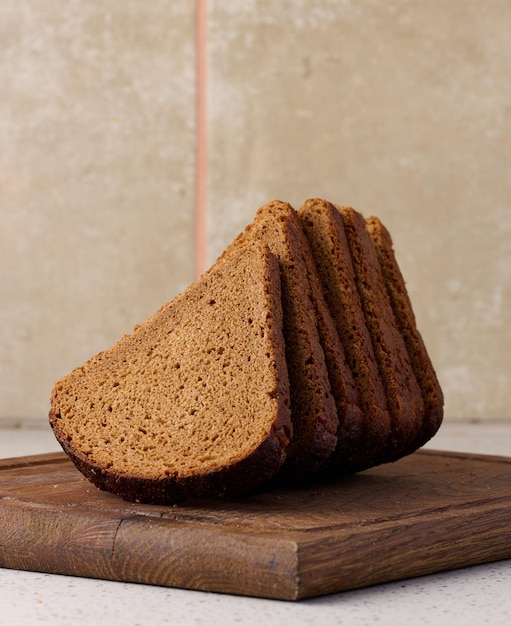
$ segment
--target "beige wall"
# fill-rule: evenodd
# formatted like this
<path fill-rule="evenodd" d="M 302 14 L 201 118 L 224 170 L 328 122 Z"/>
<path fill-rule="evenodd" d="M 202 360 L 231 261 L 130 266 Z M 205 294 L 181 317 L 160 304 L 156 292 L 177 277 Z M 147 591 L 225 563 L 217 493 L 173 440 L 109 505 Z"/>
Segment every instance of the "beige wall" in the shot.
<path fill-rule="evenodd" d="M 444 388 L 447 419 L 511 419 L 511 97 L 511 4 L 505 0 L 400 0 L 289 0 L 285 2 L 221 0 L 207 2 L 207 168 L 195 172 L 195 2 L 187 0 L 57 2 L 53 0 L 3 0 L 0 20 L 0 418 L 44 417 L 53 380 L 112 342 L 194 279 L 195 179 L 207 174 L 206 250 L 200 251 L 210 264 L 264 201 L 278 197 L 299 206 L 308 196 L 321 196 L 382 218 L 391 231 L 422 331 Z"/>
<path fill-rule="evenodd" d="M 2 0 L 0 15 L 0 261 L 0 417 L 46 417 L 49 390 L 56 379 L 125 333 L 192 281 L 194 153 L 194 16 L 189 2 L 106 0 L 71 2 L 60 0 Z"/>

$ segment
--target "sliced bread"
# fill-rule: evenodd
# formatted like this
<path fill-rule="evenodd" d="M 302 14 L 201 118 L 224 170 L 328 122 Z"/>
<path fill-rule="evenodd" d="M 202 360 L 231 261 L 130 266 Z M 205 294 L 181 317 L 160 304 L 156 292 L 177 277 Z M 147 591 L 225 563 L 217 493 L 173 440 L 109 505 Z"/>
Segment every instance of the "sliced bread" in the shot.
<path fill-rule="evenodd" d="M 435 434 L 443 418 L 443 394 L 419 331 L 388 231 L 376 217 L 367 219 L 349 207 L 336 206 L 322 199 L 310 199 L 296 212 L 287 202 L 273 201 L 259 209 L 252 223 L 240 234 L 201 278 L 108 350 L 97 355 L 56 383 L 51 394 L 50 423 L 58 440 L 80 471 L 94 484 L 127 500 L 159 504 L 173 504 L 191 497 L 235 497 L 248 494 L 272 479 L 294 483 L 359 471 L 412 453 Z"/>
<path fill-rule="evenodd" d="M 384 450 L 391 432 L 391 421 L 387 405 L 386 395 L 365 317 L 356 279 L 355 271 L 342 217 L 339 211 L 330 203 L 324 200 L 312 198 L 305 202 L 298 212 L 305 233 L 310 243 L 326 299 L 343 345 L 347 360 L 357 387 L 359 400 L 363 415 L 363 423 L 356 437 L 351 437 L 351 444 L 349 471 L 356 471 L 382 462 L 384 458 Z"/>
<path fill-rule="evenodd" d="M 224 252 L 224 257 L 248 241 L 264 241 L 278 258 L 282 285 L 282 301 L 284 322 L 283 329 L 286 347 L 286 356 L 291 392 L 291 415 L 293 426 L 293 436 L 287 449 L 286 460 L 281 473 L 290 479 L 303 480 L 323 468 L 337 445 L 337 430 L 339 421 L 325 362 L 325 357 L 320 341 L 315 306 L 307 269 L 313 262 L 310 249 L 304 237 L 295 211 L 287 202 L 273 201 L 257 210 L 255 218 Z"/>
<path fill-rule="evenodd" d="M 412 367 L 421 390 L 425 409 L 420 429 L 415 438 L 412 437 L 407 454 L 422 446 L 436 433 L 442 422 L 443 416 L 443 394 L 436 374 L 422 337 L 417 327 L 415 316 L 402 273 L 396 259 L 391 237 L 387 229 L 377 217 L 366 218 L 366 226 L 375 248 L 398 328 L 406 346 Z"/>
<path fill-rule="evenodd" d="M 275 257 L 263 243 L 255 242 L 219 261 L 195 283 L 110 349 L 97 355 L 56 383 L 51 396 L 50 423 L 59 442 L 83 474 L 99 487 L 132 501 L 171 504 L 188 497 L 239 496 L 258 488 L 277 472 L 283 464 L 291 435 L 290 396 L 284 343 L 279 266 Z"/>
<path fill-rule="evenodd" d="M 357 284 L 365 316 L 386 394 L 391 420 L 391 436 L 387 442 L 385 460 L 390 461 L 399 458 L 418 433 L 422 423 L 424 414 L 424 406 L 421 393 L 411 365 L 404 341 L 396 323 L 375 250 L 366 228 L 365 221 L 361 214 L 349 207 L 337 207 L 342 217 L 354 265 Z"/>

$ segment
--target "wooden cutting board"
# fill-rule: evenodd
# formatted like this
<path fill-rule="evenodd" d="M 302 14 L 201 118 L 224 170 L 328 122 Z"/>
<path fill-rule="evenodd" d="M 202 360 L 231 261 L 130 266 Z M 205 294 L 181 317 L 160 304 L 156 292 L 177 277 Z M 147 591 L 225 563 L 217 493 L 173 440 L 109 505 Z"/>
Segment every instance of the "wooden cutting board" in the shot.
<path fill-rule="evenodd" d="M 112 495 L 100 492 L 84 479 L 61 452 L 0 461 L 0 566 L 11 568 L 291 600 L 299 599 L 511 557 L 511 458 L 430 451 L 420 451 L 400 461 L 331 483 L 293 490 L 272 489 L 236 502 L 196 502 L 170 507 L 129 504 Z"/>

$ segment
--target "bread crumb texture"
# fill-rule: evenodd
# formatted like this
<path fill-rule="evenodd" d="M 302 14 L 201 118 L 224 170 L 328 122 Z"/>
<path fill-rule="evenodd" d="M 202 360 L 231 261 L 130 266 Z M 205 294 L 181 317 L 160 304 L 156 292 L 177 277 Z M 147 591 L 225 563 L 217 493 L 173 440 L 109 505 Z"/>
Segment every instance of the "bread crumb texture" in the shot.
<path fill-rule="evenodd" d="M 66 449 L 85 463 L 112 474 L 155 480 L 212 474 L 233 466 L 250 456 L 269 438 L 277 438 L 280 447 L 286 446 L 290 431 L 289 393 L 285 363 L 278 266 L 266 248 L 254 246 L 219 264 L 112 348 L 99 354 L 56 384 L 52 396 L 51 422 L 57 437 Z M 279 466 L 284 456 L 279 451 L 276 460 Z"/>

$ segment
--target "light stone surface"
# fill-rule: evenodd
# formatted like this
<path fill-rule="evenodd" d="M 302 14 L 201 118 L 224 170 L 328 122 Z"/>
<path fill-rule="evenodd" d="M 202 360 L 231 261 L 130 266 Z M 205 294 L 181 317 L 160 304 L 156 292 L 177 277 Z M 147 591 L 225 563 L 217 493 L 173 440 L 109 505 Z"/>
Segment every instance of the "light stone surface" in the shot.
<path fill-rule="evenodd" d="M 2 0 L 0 11 L 0 370 L 0 418 L 45 416 L 53 382 L 100 350 L 107 348 L 181 290 L 193 279 L 195 99 L 194 6 L 186 2 L 117 0 L 78 2 Z"/>
<path fill-rule="evenodd" d="M 508 72 L 511 55 L 511 4 L 503 0 L 451 2 L 426 0 L 420 2 L 365 0 L 290 0 L 284 3 L 226 1 L 209 3 L 209 98 L 208 257 L 212 262 L 234 235 L 250 222 L 258 206 L 276 197 L 298 206 L 308 197 L 319 196 L 380 217 L 390 230 L 423 335 L 439 375 L 446 396 L 446 419 L 511 419 L 511 173 L 511 83 Z"/>
<path fill-rule="evenodd" d="M 224 626 L 287 626 L 291 623 L 296 626 L 345 626 L 351 624 L 363 624 L 369 626 L 409 626 L 414 623 L 423 626 L 507 626 L 511 618 L 511 603 L 509 592 L 511 581 L 511 560 L 484 565 L 297 602 L 286 602 L 203 592 L 61 576 L 12 570 L 0 570 L 0 597 L 3 617 L 10 626 L 69 626 L 71 619 L 82 626 L 96 626 L 101 623 L 117 626 L 143 626 L 149 622 L 161 626 L 208 626 L 215 623 Z"/>

